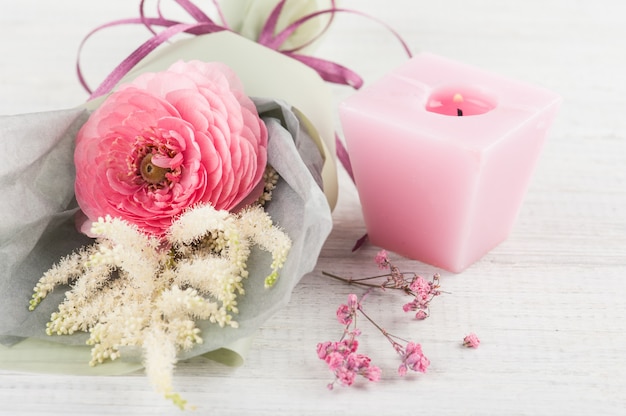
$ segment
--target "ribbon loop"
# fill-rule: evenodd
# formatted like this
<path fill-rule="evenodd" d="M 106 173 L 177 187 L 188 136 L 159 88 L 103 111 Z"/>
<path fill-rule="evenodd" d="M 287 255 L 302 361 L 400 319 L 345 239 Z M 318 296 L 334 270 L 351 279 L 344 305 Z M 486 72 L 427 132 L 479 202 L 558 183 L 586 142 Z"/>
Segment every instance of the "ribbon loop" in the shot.
<path fill-rule="evenodd" d="M 283 54 L 301 62 L 315 70 L 320 76 L 324 80 L 328 82 L 349 86 L 355 89 L 359 89 L 363 84 L 363 80 L 358 74 L 351 70 L 336 63 L 311 56 L 298 54 L 290 52 L 282 52 Z"/>
<path fill-rule="evenodd" d="M 141 45 L 134 51 L 116 67 L 90 96 L 90 100 L 109 93 L 122 78 L 136 65 L 151 52 L 159 46 L 175 35 L 184 32 L 192 33 L 196 35 L 212 33 L 219 31 L 225 30 L 224 28 L 211 23 L 182 24 L 178 23 L 170 26 L 166 29 L 160 32 Z"/>
<path fill-rule="evenodd" d="M 211 0 L 221 20 L 220 25 L 214 21 L 191 0 L 173 0 L 194 19 L 196 23 L 185 23 L 165 18 L 161 12 L 159 0 L 157 4 L 157 17 L 147 17 L 145 13 L 145 0 L 139 0 L 139 17 L 116 20 L 97 27 L 86 35 L 79 47 L 76 68 L 80 84 L 91 94 L 90 99 L 106 94 L 138 63 L 157 47 L 179 33 L 198 35 L 230 30 L 217 0 Z M 277 24 L 287 0 L 280 0 L 269 15 L 257 39 L 258 43 L 299 61 L 315 70 L 325 81 L 350 86 L 358 90 L 363 84 L 361 77 L 353 71 L 333 62 L 295 52 L 315 41 L 327 30 L 337 12 L 345 12 L 360 15 L 383 25 L 398 39 L 409 57 L 411 53 L 407 45 L 397 32 L 388 25 L 376 18 L 354 10 L 337 8 L 335 0 L 331 0 L 331 7 L 305 15 L 290 24 L 280 32 L 276 33 Z M 153 35 L 136 49 L 116 67 L 92 94 L 82 73 L 80 62 L 80 54 L 87 40 L 97 32 L 109 27 L 129 24 L 140 24 L 146 27 Z M 320 33 L 304 44 L 289 50 L 280 50 L 281 46 L 297 29 L 310 20 L 326 14 L 331 14 L 329 21 Z M 155 31 L 154 27 L 165 28 L 159 32 Z"/>

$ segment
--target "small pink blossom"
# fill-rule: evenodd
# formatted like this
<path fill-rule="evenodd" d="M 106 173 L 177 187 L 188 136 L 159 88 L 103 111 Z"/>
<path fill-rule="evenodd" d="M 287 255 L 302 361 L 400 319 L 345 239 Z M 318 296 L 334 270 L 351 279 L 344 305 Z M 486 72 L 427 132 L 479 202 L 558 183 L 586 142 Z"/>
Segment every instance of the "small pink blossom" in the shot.
<path fill-rule="evenodd" d="M 376 366 L 368 366 L 368 368 L 363 371 L 363 376 L 367 378 L 369 381 L 373 381 L 376 382 L 380 380 L 381 374 L 382 372 L 380 368 Z"/>
<path fill-rule="evenodd" d="M 355 352 L 358 348 L 358 340 L 352 338 L 348 338 L 341 341 L 333 342 L 328 341 L 322 343 L 318 343 L 317 348 L 318 358 L 328 361 L 330 356 L 334 353 L 338 353 L 343 356 Z"/>
<path fill-rule="evenodd" d="M 433 285 L 421 276 L 417 276 L 410 284 L 410 288 L 415 294 L 415 301 L 420 308 L 426 308 L 433 295 Z"/>
<path fill-rule="evenodd" d="M 345 355 L 337 351 L 330 353 L 325 360 L 327 362 L 328 366 L 331 371 L 336 371 L 342 367 L 345 359 Z"/>
<path fill-rule="evenodd" d="M 403 305 L 403 312 L 417 311 L 415 317 L 418 320 L 424 320 L 429 316 L 427 312 L 428 308 L 428 302 L 424 303 L 418 298 L 414 298 L 412 301 Z"/>
<path fill-rule="evenodd" d="M 354 311 L 358 308 L 358 298 L 356 294 L 349 294 L 348 297 L 348 302 L 347 304 L 350 309 Z"/>
<path fill-rule="evenodd" d="M 74 158 L 76 167 L 75 193 L 78 203 L 86 217 L 83 229 L 99 218 L 108 215 L 126 220 L 148 233 L 162 235 L 176 216 L 195 204 L 210 203 L 217 209 L 233 210 L 256 189 L 262 178 L 267 160 L 267 130 L 253 103 L 243 92 L 243 86 L 233 71 L 222 63 L 186 62 L 179 61 L 163 72 L 143 74 L 110 95 L 92 114 L 77 135 Z"/>
<path fill-rule="evenodd" d="M 406 312 L 412 311 L 416 310 L 417 307 L 415 301 L 412 301 L 403 305 L 403 311 Z"/>
<path fill-rule="evenodd" d="M 413 342 L 409 342 L 401 354 L 402 358 L 402 363 L 398 370 L 399 376 L 404 376 L 408 369 L 419 372 L 425 373 L 427 369 L 430 364 L 430 362 L 424 355 L 421 348 L 421 345 Z"/>
<path fill-rule="evenodd" d="M 356 313 L 358 306 L 358 297 L 354 294 L 350 294 L 348 297 L 348 304 L 341 304 L 337 310 L 336 314 L 338 322 L 344 325 L 348 325 L 351 324 Z"/>
<path fill-rule="evenodd" d="M 317 347 L 318 357 L 326 362 L 328 367 L 335 375 L 335 381 L 329 384 L 327 388 L 332 389 L 335 382 L 345 386 L 351 386 L 354 382 L 357 375 L 363 376 L 371 381 L 378 381 L 380 377 L 381 372 L 379 368 L 371 365 L 371 359 L 365 355 L 356 353 L 358 346 L 358 342 L 354 339 L 347 339 L 337 342 L 327 342 L 319 343 Z"/>
<path fill-rule="evenodd" d="M 431 293 L 432 289 L 432 285 L 427 280 L 420 276 L 416 276 L 412 281 L 409 287 L 411 290 L 417 293 L 427 295 Z"/>
<path fill-rule="evenodd" d="M 380 269 L 385 269 L 389 267 L 389 263 L 388 254 L 385 250 L 380 250 L 377 254 L 375 258 L 376 263 Z"/>
<path fill-rule="evenodd" d="M 380 377 L 381 372 L 379 368 L 375 366 L 371 366 L 371 359 L 366 355 L 354 353 L 350 353 L 343 356 L 343 360 L 337 367 L 337 365 L 332 368 L 329 364 L 329 368 L 334 371 L 337 380 L 341 385 L 349 386 L 353 384 L 357 375 L 363 376 L 370 381 L 378 381 Z"/>
<path fill-rule="evenodd" d="M 353 313 L 350 309 L 347 304 L 341 304 L 338 308 L 336 312 L 336 314 L 338 322 L 344 325 L 348 325 L 352 323 L 353 319 Z"/>
<path fill-rule="evenodd" d="M 356 378 L 356 372 L 352 369 L 347 366 L 347 364 L 335 369 L 336 381 L 345 386 L 351 386 Z"/>
<path fill-rule="evenodd" d="M 428 315 L 424 310 L 420 310 L 416 312 L 415 319 L 419 320 L 423 320 L 427 318 L 428 316 Z"/>
<path fill-rule="evenodd" d="M 480 341 L 475 333 L 471 333 L 465 337 L 463 341 L 463 345 L 468 348 L 476 348 L 480 345 Z"/>
<path fill-rule="evenodd" d="M 331 350 L 331 345 L 332 347 L 333 342 L 329 341 L 325 341 L 327 342 L 322 342 L 317 344 L 317 353 L 319 358 L 325 360 Z"/>
<path fill-rule="evenodd" d="M 435 274 L 432 281 L 428 281 L 421 276 L 415 275 L 414 277 L 408 286 L 406 293 L 414 295 L 414 297 L 412 301 L 403 305 L 404 312 L 417 311 L 415 318 L 419 320 L 427 319 L 430 301 L 436 296 L 440 295 L 439 286 L 439 276 Z"/>

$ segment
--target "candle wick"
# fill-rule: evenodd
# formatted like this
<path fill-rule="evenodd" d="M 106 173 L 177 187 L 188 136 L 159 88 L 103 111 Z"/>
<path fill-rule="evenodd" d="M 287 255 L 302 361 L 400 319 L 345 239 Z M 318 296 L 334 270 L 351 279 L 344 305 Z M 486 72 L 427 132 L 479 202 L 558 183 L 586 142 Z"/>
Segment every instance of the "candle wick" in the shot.
<path fill-rule="evenodd" d="M 464 100 L 463 96 L 459 93 L 456 93 L 453 97 L 453 102 L 459 104 L 463 102 Z M 463 116 L 463 111 L 459 108 L 457 108 L 457 116 Z"/>

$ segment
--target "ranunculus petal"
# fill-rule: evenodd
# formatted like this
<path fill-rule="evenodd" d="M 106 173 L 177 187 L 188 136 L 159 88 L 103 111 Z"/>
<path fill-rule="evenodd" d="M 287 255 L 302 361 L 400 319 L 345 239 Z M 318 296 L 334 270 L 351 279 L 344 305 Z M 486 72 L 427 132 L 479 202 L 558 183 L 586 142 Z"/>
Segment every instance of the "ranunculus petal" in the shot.
<path fill-rule="evenodd" d="M 233 209 L 256 187 L 262 177 L 267 159 L 267 131 L 252 102 L 244 93 L 242 84 L 233 71 L 224 64 L 195 61 L 187 62 L 179 61 L 163 72 L 141 75 L 109 96 L 84 125 L 77 136 L 75 156 L 76 172 L 76 197 L 83 212 L 92 222 L 105 215 L 119 217 L 135 224 L 147 232 L 161 235 L 169 226 L 173 218 L 190 206 L 199 202 L 209 202 L 219 209 Z"/>

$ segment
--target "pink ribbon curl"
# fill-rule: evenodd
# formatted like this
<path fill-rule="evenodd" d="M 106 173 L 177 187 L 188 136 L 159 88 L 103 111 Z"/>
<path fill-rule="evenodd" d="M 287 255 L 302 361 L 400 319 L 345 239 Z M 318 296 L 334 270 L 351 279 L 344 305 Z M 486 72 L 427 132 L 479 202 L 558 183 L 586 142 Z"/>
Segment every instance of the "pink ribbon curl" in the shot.
<path fill-rule="evenodd" d="M 157 17 L 147 17 L 145 13 L 145 0 L 139 0 L 139 17 L 116 20 L 97 27 L 87 34 L 79 46 L 76 68 L 80 84 L 91 94 L 90 99 L 106 94 L 137 64 L 151 52 L 177 34 L 184 33 L 199 35 L 213 33 L 229 29 L 217 0 L 211 0 L 220 17 L 221 22 L 217 24 L 190 0 L 173 0 L 196 21 L 191 23 L 185 23 L 165 18 L 160 9 L 160 0 L 157 3 Z M 315 41 L 328 29 L 336 13 L 350 13 L 362 16 L 382 24 L 398 39 L 408 56 L 411 57 L 410 49 L 397 32 L 381 20 L 358 11 L 336 7 L 336 0 L 331 0 L 331 7 L 308 14 L 293 22 L 280 32 L 276 33 L 277 23 L 287 0 L 280 0 L 270 14 L 257 39 L 258 43 L 301 62 L 315 70 L 324 81 L 350 86 L 358 90 L 363 84 L 362 78 L 353 71 L 337 63 L 319 58 L 298 53 L 301 49 Z M 137 48 L 114 69 L 94 91 L 90 89 L 82 73 L 80 62 L 80 55 L 87 40 L 96 33 L 110 27 L 130 24 L 142 24 L 152 33 L 151 37 Z M 286 40 L 301 26 L 310 20 L 328 14 L 332 15 L 323 30 L 305 44 L 289 50 L 281 48 Z M 165 28 L 159 32 L 155 31 L 154 27 Z"/>

